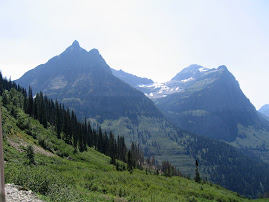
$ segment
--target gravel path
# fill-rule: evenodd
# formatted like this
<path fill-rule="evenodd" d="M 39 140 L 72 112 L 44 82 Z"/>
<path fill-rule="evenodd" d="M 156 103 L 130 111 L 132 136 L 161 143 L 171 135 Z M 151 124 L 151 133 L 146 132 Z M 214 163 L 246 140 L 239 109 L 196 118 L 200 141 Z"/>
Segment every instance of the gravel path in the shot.
<path fill-rule="evenodd" d="M 42 200 L 38 199 L 38 198 L 35 193 L 31 192 L 33 191 L 28 191 L 21 187 L 17 185 L 11 184 L 6 184 L 5 187 L 6 198 L 6 202 L 42 202 Z"/>

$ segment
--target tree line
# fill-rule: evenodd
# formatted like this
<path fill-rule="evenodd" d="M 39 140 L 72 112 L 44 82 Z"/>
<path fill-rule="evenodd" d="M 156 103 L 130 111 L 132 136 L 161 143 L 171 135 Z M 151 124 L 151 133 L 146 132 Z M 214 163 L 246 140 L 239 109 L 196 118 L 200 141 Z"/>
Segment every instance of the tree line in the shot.
<path fill-rule="evenodd" d="M 41 92 L 37 93 L 34 97 L 31 87 L 29 87 L 28 91 L 10 80 L 3 78 L 0 71 L 0 94 L 2 97 L 2 102 L 5 107 L 10 104 L 21 108 L 30 116 L 38 120 L 46 128 L 53 127 L 57 135 L 57 138 L 63 140 L 68 144 L 73 146 L 75 152 L 82 152 L 87 150 L 87 147 L 93 147 L 98 151 L 106 155 L 111 157 L 111 163 L 117 166 L 117 170 L 120 170 L 118 160 L 127 163 L 127 168 L 131 173 L 134 168 L 144 169 L 142 167 L 152 166 L 155 171 L 159 173 L 159 169 L 165 176 L 182 175 L 172 164 L 165 160 L 160 167 L 157 165 L 154 156 L 151 161 L 144 161 L 144 154 L 140 146 L 132 142 L 129 150 L 125 142 L 124 136 L 116 136 L 111 132 L 103 131 L 100 126 L 97 130 L 92 128 L 90 123 L 85 118 L 84 121 L 79 121 L 73 110 L 71 110 L 60 103 L 49 98 Z M 11 114 L 15 114 L 13 106 Z M 126 170 L 124 166 L 121 170 Z"/>

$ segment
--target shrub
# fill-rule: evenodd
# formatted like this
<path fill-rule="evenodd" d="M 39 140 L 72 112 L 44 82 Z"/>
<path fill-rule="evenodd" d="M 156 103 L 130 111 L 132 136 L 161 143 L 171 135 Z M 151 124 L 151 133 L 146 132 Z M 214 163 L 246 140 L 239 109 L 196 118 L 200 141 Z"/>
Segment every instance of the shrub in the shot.
<path fill-rule="evenodd" d="M 29 161 L 29 164 L 35 164 L 35 160 L 34 159 L 35 155 L 34 150 L 32 145 L 28 145 L 26 149 L 26 156 Z"/>

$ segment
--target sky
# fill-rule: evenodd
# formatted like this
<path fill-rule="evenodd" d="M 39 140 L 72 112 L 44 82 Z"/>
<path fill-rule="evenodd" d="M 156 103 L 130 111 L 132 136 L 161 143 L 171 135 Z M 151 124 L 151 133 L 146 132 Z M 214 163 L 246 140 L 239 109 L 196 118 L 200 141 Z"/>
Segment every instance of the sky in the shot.
<path fill-rule="evenodd" d="M 127 0 L 100 0 L 96 1 L 88 0 L 0 0 L 0 69 L 3 75 L 13 80 L 17 79 L 27 71 L 47 62 L 51 58 L 63 52 L 74 40 L 78 40 L 82 48 L 89 50 L 97 48 L 110 67 L 116 69 L 120 69 L 135 75 L 152 79 L 156 82 L 164 82 L 168 81 L 184 68 L 192 64 L 198 64 L 208 68 L 216 68 L 221 65 L 226 65 L 228 69 L 239 81 L 241 89 L 258 110 L 263 104 L 269 104 L 269 93 L 266 89 L 269 85 L 269 0 Z"/>

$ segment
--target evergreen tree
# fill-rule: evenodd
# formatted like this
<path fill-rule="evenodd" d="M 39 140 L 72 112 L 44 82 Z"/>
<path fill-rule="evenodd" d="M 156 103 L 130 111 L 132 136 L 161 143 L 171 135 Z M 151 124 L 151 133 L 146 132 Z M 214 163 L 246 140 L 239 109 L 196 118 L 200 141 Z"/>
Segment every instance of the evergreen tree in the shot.
<path fill-rule="evenodd" d="M 35 160 L 34 159 L 35 155 L 34 150 L 32 145 L 28 145 L 26 151 L 26 156 L 29 161 L 29 166 L 31 164 L 35 164 Z"/>
<path fill-rule="evenodd" d="M 129 149 L 127 156 L 127 168 L 130 173 L 132 173 L 134 167 L 133 162 L 133 158 L 130 150 Z"/>
<path fill-rule="evenodd" d="M 92 147 L 93 145 L 93 132 L 89 121 L 88 123 L 88 124 L 87 128 L 88 126 L 87 131 L 87 143 L 89 147 Z"/>
<path fill-rule="evenodd" d="M 198 166 L 199 168 L 198 161 L 197 159 L 196 162 L 196 169 L 195 173 L 196 171 L 195 178 L 195 182 L 196 182 L 200 183 L 201 181 L 201 179 L 199 173 Z"/>
<path fill-rule="evenodd" d="M 56 109 L 55 125 L 56 129 L 57 137 L 59 139 L 61 138 L 60 133 L 61 135 L 61 116 L 60 109 L 57 99 L 55 103 Z"/>
<path fill-rule="evenodd" d="M 31 116 L 32 116 L 33 106 L 33 99 L 32 90 L 30 86 L 29 87 L 28 93 L 27 108 L 27 113 Z"/>
<path fill-rule="evenodd" d="M 99 128 L 98 139 L 97 150 L 100 152 L 104 152 L 102 151 L 103 141 L 103 136 L 101 126 Z"/>

